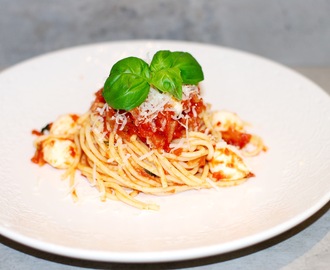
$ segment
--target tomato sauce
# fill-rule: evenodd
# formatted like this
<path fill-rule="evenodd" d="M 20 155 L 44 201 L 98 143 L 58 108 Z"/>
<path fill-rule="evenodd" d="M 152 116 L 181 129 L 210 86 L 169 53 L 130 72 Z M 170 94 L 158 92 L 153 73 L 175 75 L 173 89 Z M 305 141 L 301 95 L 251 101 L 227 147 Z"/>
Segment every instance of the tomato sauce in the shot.
<path fill-rule="evenodd" d="M 34 129 L 34 131 L 33 129 L 31 133 L 34 135 L 39 136 L 43 135 L 41 134 L 43 133 L 39 131 Z"/>
<path fill-rule="evenodd" d="M 163 149 L 168 152 L 171 150 L 169 146 L 172 140 L 179 138 L 185 135 L 186 130 L 185 126 L 188 126 L 190 130 L 198 130 L 203 132 L 205 130 L 201 130 L 203 126 L 203 119 L 197 115 L 199 115 L 206 110 L 206 106 L 204 103 L 202 98 L 197 94 L 192 94 L 190 99 L 182 101 L 183 111 L 184 117 L 177 120 L 173 119 L 174 112 L 165 110 L 158 113 L 156 117 L 151 121 L 154 123 L 146 122 L 139 123 L 136 117 L 139 112 L 137 108 L 126 113 L 127 122 L 122 130 L 117 128 L 117 134 L 125 139 L 129 140 L 132 135 L 137 135 L 140 140 L 151 145 L 152 148 Z M 222 137 L 226 143 L 240 148 L 241 149 L 249 143 L 251 139 L 251 134 L 241 132 L 233 128 L 231 128 L 222 132 Z M 115 129 L 116 123 L 113 117 L 117 111 L 109 107 L 104 116 L 104 131 L 108 133 Z M 95 100 L 91 108 L 92 111 L 96 110 L 100 105 L 106 103 L 102 95 L 102 88 L 96 94 Z M 107 130 L 107 123 L 109 123 L 111 130 Z M 175 152 L 180 155 L 180 150 Z M 120 113 L 125 113 L 125 111 L 120 111 Z"/>
<path fill-rule="evenodd" d="M 227 143 L 238 147 L 241 149 L 243 148 L 250 142 L 252 135 L 250 134 L 238 131 L 233 128 L 229 128 L 227 131 L 223 131 L 221 132 L 223 140 Z"/>
<path fill-rule="evenodd" d="M 138 109 L 134 109 L 131 111 L 126 113 L 127 122 L 124 127 L 123 130 L 117 129 L 117 134 L 122 137 L 129 140 L 132 135 L 137 135 L 140 140 L 151 145 L 152 148 L 163 149 L 168 152 L 170 150 L 169 145 L 173 139 L 181 138 L 185 134 L 186 130 L 185 126 L 188 124 L 188 127 L 192 129 L 197 129 L 201 127 L 203 123 L 203 119 L 197 116 L 197 115 L 206 110 L 206 107 L 202 99 L 197 94 L 193 94 L 191 98 L 182 102 L 184 116 L 188 116 L 187 119 L 183 118 L 177 120 L 173 119 L 174 112 L 165 110 L 158 113 L 156 117 L 152 121 L 152 123 L 148 122 L 138 122 L 135 116 L 138 115 Z M 110 123 L 111 130 L 114 130 L 116 124 L 112 117 L 116 114 L 115 110 L 109 107 L 104 116 L 103 116 L 105 125 L 104 130 L 106 133 L 111 131 L 107 130 L 106 123 Z M 92 111 L 96 109 L 100 103 L 106 103 L 102 95 L 102 89 L 96 93 L 96 97 L 91 109 Z M 125 111 L 120 111 L 120 113 L 124 113 Z"/>
<path fill-rule="evenodd" d="M 32 162 L 39 165 L 40 166 L 44 165 L 45 163 L 45 161 L 43 157 L 43 152 L 41 147 L 39 146 L 38 146 L 35 152 L 33 157 L 31 159 Z"/>

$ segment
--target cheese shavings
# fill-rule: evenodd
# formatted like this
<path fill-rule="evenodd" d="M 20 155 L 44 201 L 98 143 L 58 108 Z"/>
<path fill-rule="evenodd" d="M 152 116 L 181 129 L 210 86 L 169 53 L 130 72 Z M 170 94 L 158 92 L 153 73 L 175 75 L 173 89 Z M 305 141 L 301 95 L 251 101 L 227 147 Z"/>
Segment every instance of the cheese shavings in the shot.
<path fill-rule="evenodd" d="M 139 157 L 139 160 L 143 160 L 149 157 L 154 154 L 154 151 L 152 150 L 143 155 Z"/>
<path fill-rule="evenodd" d="M 182 102 L 177 100 L 167 93 L 162 93 L 157 90 L 151 87 L 147 99 L 139 106 L 138 123 L 149 123 L 153 121 L 157 116 L 159 112 L 168 111 L 172 111 L 175 113 L 171 119 L 178 120 L 184 117 L 183 110 Z M 190 99 L 191 95 L 199 91 L 198 87 L 194 85 L 183 85 L 182 88 L 183 93 L 182 97 L 182 101 L 188 100 Z"/>
<path fill-rule="evenodd" d="M 172 143 L 170 143 L 169 147 L 173 150 L 179 149 L 185 147 L 186 143 L 186 138 L 182 138 L 172 141 Z"/>
<path fill-rule="evenodd" d="M 109 111 L 109 107 L 107 103 L 104 103 L 104 104 L 101 108 L 99 107 L 95 110 L 102 116 L 105 114 L 103 113 Z"/>
<path fill-rule="evenodd" d="M 205 179 L 207 183 L 209 183 L 211 187 L 212 187 L 216 190 L 218 191 L 221 189 L 213 182 L 215 181 L 213 181 L 209 178 L 208 177 Z"/>
<path fill-rule="evenodd" d="M 192 94 L 197 94 L 199 93 L 199 89 L 198 86 L 194 85 L 183 85 L 182 88 L 182 99 L 183 101 L 188 100 L 189 100 Z"/>
<path fill-rule="evenodd" d="M 96 114 L 92 114 L 91 117 L 92 123 L 91 130 L 97 137 L 100 142 L 102 142 L 105 140 L 106 134 L 104 131 L 104 121 L 103 117 L 100 116 Z"/>
<path fill-rule="evenodd" d="M 117 110 L 115 115 L 110 118 L 113 120 L 115 120 L 117 126 L 121 126 L 119 128 L 120 131 L 122 131 L 127 123 L 127 118 L 126 113 L 128 112 L 121 113 Z"/>
<path fill-rule="evenodd" d="M 172 98 L 169 94 L 163 93 L 161 93 L 157 90 L 151 87 L 147 98 L 140 106 L 139 109 L 139 122 L 152 122 L 153 119 L 156 118 L 158 113 L 164 110 L 165 105 L 170 102 Z"/>

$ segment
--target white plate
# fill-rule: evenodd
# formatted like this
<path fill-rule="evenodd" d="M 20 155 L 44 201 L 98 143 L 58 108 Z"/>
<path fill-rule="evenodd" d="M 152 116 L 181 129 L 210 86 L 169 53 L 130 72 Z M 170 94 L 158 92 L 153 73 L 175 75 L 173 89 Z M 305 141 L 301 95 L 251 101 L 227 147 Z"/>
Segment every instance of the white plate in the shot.
<path fill-rule="evenodd" d="M 30 60 L 0 73 L 0 87 L 1 91 L 0 108 L 1 125 L 0 134 L 0 234 L 29 246 L 49 252 L 77 258 L 118 262 L 156 262 L 188 259 L 223 253 L 249 246 L 277 235 L 295 226 L 313 214 L 330 200 L 330 97 L 315 84 L 287 68 L 256 56 L 225 48 L 194 43 L 161 41 L 130 41 L 98 44 L 59 51 Z M 74 204 L 68 194 L 68 182 L 59 180 L 62 173 L 47 166 L 40 168 L 29 161 L 33 154 L 31 129 L 42 127 L 60 114 L 85 112 L 91 104 L 94 92 L 101 87 L 115 61 L 130 55 L 145 57 L 148 53 L 152 54 L 159 49 L 188 51 L 198 59 L 204 69 L 205 77 L 203 84 L 205 100 L 212 103 L 214 108 L 232 110 L 254 125 L 251 130 L 262 136 L 269 147 L 268 152 L 248 161 L 257 176 L 240 186 L 215 190 L 191 191 L 167 197 L 140 196 L 141 200 L 153 201 L 161 205 L 160 212 L 138 210 L 118 202 L 99 202 L 96 192 L 80 177 L 79 189 L 81 200 Z"/>

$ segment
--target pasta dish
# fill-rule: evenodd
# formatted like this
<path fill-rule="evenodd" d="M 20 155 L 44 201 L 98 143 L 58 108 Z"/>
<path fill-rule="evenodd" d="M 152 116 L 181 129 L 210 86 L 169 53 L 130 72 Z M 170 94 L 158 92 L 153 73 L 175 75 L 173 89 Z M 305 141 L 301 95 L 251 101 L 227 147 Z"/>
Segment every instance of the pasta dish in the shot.
<path fill-rule="evenodd" d="M 99 192 L 102 202 L 108 199 L 121 201 L 129 205 L 142 209 L 159 209 L 158 205 L 141 201 L 138 194 L 169 195 L 189 190 L 215 188 L 238 185 L 255 175 L 244 161 L 246 156 L 255 156 L 266 149 L 261 138 L 246 131 L 247 125 L 237 114 L 226 111 L 212 111 L 210 105 L 204 102 L 201 93 L 200 81 L 204 79 L 202 68 L 194 57 L 185 52 L 158 51 L 153 57 L 150 64 L 143 60 L 135 57 L 123 58 L 112 67 L 110 74 L 103 87 L 95 93 L 95 98 L 87 112 L 81 115 L 75 114 L 63 115 L 40 130 L 32 130 L 37 137 L 34 142 L 35 153 L 31 160 L 38 165 L 49 164 L 55 168 L 64 170 L 63 179 L 69 179 L 72 197 L 77 200 L 79 196 L 75 188 L 75 175 L 78 170 Z"/>

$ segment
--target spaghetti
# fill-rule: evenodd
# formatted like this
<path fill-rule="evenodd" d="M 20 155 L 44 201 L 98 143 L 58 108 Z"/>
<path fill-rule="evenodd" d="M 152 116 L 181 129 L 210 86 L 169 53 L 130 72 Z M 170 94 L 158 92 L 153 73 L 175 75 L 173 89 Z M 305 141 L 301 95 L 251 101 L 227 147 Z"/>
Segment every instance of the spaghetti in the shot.
<path fill-rule="evenodd" d="M 181 100 L 177 100 L 167 93 L 163 93 L 151 87 L 146 100 L 140 105 L 128 111 L 121 109 L 114 109 L 104 100 L 103 89 L 96 92 L 95 99 L 87 113 L 81 116 L 73 115 L 65 115 L 47 126 L 47 132 L 32 131 L 38 136 L 34 143 L 36 150 L 32 161 L 40 165 L 48 163 L 54 167 L 66 170 L 62 178 L 70 178 L 70 185 L 73 197 L 78 200 L 78 195 L 75 188 L 75 173 L 77 169 L 100 193 L 100 197 L 103 202 L 108 199 L 121 201 L 136 208 L 157 210 L 159 206 L 152 203 L 144 203 L 136 197 L 140 193 L 156 195 L 169 195 L 188 190 L 224 187 L 238 185 L 254 175 L 244 162 L 243 155 L 254 156 L 266 149 L 260 137 L 245 132 L 245 125 L 236 114 L 225 112 L 212 112 L 209 105 L 205 104 L 200 94 L 200 88 L 196 85 L 183 85 L 182 91 L 183 95 Z"/>

